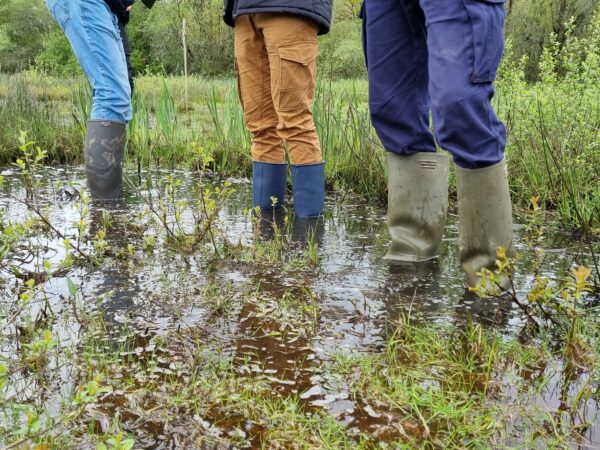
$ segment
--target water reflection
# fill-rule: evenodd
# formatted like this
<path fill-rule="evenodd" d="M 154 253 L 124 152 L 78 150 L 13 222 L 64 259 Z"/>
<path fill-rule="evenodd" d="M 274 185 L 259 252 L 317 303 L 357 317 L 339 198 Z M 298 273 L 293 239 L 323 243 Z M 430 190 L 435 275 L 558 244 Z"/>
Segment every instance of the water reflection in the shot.
<path fill-rule="evenodd" d="M 249 247 L 255 240 L 267 243 L 282 238 L 283 258 L 275 263 L 208 258 L 202 253 L 187 255 L 158 245 L 156 251 L 141 252 L 139 231 L 134 223 L 145 208 L 145 202 L 134 194 L 123 202 L 90 205 L 89 236 L 101 236 L 108 253 L 99 267 L 85 266 L 69 274 L 82 288 L 82 298 L 91 303 L 100 298 L 107 330 L 115 336 L 129 333 L 123 351 L 147 346 L 153 336 L 186 327 L 208 329 L 230 349 L 241 374 L 266 378 L 277 395 L 300 395 L 307 407 L 318 405 L 326 408 L 342 420 L 355 425 L 361 422 L 360 407 L 345 397 L 343 380 L 324 379 L 321 370 L 336 352 L 380 352 L 389 336 L 390 324 L 401 315 L 420 321 L 463 326 L 471 320 L 510 335 L 519 334 L 524 324 L 518 311 L 506 300 L 481 299 L 466 290 L 458 261 L 456 217 L 450 216 L 439 259 L 419 264 L 389 263 L 382 259 L 388 244 L 384 207 L 348 197 L 343 204 L 333 204 L 329 198 L 327 216 L 318 220 L 293 220 L 283 211 L 263 213 L 259 220 L 243 211 L 249 204 L 250 184 L 238 180 L 234 183 L 238 192 L 219 216 L 224 234 L 230 242 Z M 539 255 L 529 250 L 522 228 L 516 228 L 516 241 L 524 256 L 517 264 L 515 283 L 521 296 L 531 283 L 530 267 L 535 267 L 540 274 L 552 277 L 568 272 L 574 258 L 579 258 L 577 242 L 564 235 L 548 233 L 540 244 L 546 251 Z M 85 184 L 83 170 L 49 170 L 40 176 L 44 181 L 40 194 L 52 222 L 69 236 L 75 236 L 78 211 L 73 196 L 59 195 L 52 189 L 58 179 L 81 187 Z M 556 393 L 535 400 L 565 414 L 578 391 L 560 392 L 570 386 L 584 386 L 587 381 L 558 374 L 555 379 Z M 157 181 L 169 173 L 183 181 L 179 195 L 192 201 L 198 194 L 197 178 L 185 172 L 153 171 L 146 175 Z M 227 297 L 232 304 L 230 312 L 216 314 L 203 294 L 209 286 L 236 294 Z M 59 238 L 47 237 L 39 243 L 44 252 L 41 256 L 58 264 L 66 254 Z M 52 280 L 48 292 L 54 307 L 68 293 L 66 276 Z M 7 218 L 15 221 L 28 215 L 26 209 L 0 194 L 0 204 L 7 209 Z M 7 174 L 6 192 L 17 196 L 23 194 L 15 175 Z M 585 420 L 593 420 L 596 409 L 590 405 L 582 417 L 567 418 L 585 427 Z M 305 257 L 311 248 L 318 257 L 318 266 Z M 133 253 L 121 259 L 118 252 L 128 252 L 128 244 L 133 245 Z M 190 216 L 183 215 L 184 226 L 191 227 Z M 526 383 L 537 376 L 522 374 Z"/>
<path fill-rule="evenodd" d="M 102 305 L 108 323 L 114 323 L 115 314 L 132 311 L 135 306 L 135 300 L 140 291 L 140 285 L 129 263 L 121 263 L 117 260 L 111 260 L 108 266 L 103 265 L 91 274 L 94 278 L 95 282 L 94 296 L 104 298 Z M 104 202 L 92 204 L 90 211 L 90 219 L 89 232 L 93 239 L 103 241 L 101 245 L 105 246 L 108 252 L 113 256 L 118 252 L 124 250 L 131 241 L 128 221 L 130 212 L 127 204 L 123 202 Z"/>
<path fill-rule="evenodd" d="M 243 211 L 249 203 L 250 185 L 236 180 L 237 193 L 219 216 L 225 235 L 230 242 L 248 246 L 255 240 L 271 243 L 280 233 L 285 261 L 294 253 L 306 255 L 312 248 L 318 258 L 318 267 L 311 267 L 311 260 L 304 258 L 303 267 L 294 266 L 293 270 L 302 272 L 302 276 L 294 276 L 286 262 L 278 266 L 280 277 L 285 286 L 307 285 L 318 294 L 326 331 L 337 340 L 340 332 L 348 334 L 342 343 L 366 348 L 384 338 L 382 321 L 409 313 L 438 323 L 452 323 L 472 318 L 509 333 L 519 332 L 522 325 L 519 311 L 501 301 L 482 300 L 465 290 L 463 276 L 457 260 L 457 230 L 455 217 L 450 215 L 440 259 L 422 264 L 390 264 L 382 259 L 388 244 L 384 207 L 349 198 L 342 204 L 332 204 L 329 198 L 327 216 L 315 221 L 291 218 L 284 210 L 263 213 L 259 220 Z M 147 205 L 136 194 L 121 202 L 91 205 L 89 224 L 91 237 L 102 231 L 108 248 L 122 250 L 131 242 L 136 253 L 129 261 L 112 253 L 100 267 L 82 270 L 84 292 L 95 297 L 110 293 L 104 304 L 110 314 L 135 310 L 165 316 L 168 308 L 161 310 L 162 302 L 154 300 L 171 287 L 185 292 L 185 283 L 202 285 L 211 266 L 198 257 L 161 250 L 140 255 L 139 224 L 132 224 Z M 547 232 L 541 245 L 546 249 L 541 256 L 527 249 L 522 228 L 516 228 L 516 241 L 524 256 L 517 263 L 515 278 L 518 293 L 522 294 L 533 282 L 528 270 L 535 265 L 541 275 L 552 277 L 569 272 L 572 259 L 579 257 L 577 244 L 566 235 Z M 77 236 L 76 225 L 79 215 L 75 200 L 59 196 L 54 189 L 57 179 L 80 190 L 85 184 L 83 169 L 48 169 L 39 177 L 43 180 L 40 197 L 48 208 L 48 218 L 68 236 Z M 232 274 L 238 286 L 251 279 L 266 282 L 269 276 L 262 261 L 241 265 L 225 259 L 218 264 L 224 280 Z M 198 178 L 183 171 L 167 171 L 158 170 L 143 174 L 156 181 L 169 174 L 182 180 L 179 195 L 192 201 L 198 196 Z M 66 255 L 60 239 L 50 237 L 42 242 L 45 252 L 42 256 L 56 263 Z M 0 195 L 0 201 L 7 209 L 7 217 L 12 221 L 28 216 L 26 208 Z M 6 170 L 6 192 L 14 196 L 22 195 L 16 175 Z M 183 215 L 183 227 L 192 228 L 191 215 Z M 197 313 L 194 320 L 204 320 Z"/>

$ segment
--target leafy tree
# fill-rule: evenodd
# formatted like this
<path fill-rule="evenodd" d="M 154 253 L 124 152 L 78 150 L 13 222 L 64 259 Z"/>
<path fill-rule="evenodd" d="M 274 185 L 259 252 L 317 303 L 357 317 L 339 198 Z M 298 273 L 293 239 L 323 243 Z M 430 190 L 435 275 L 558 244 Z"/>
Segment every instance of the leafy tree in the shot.
<path fill-rule="evenodd" d="M 80 72 L 79 65 L 70 45 L 64 34 L 58 27 L 53 27 L 45 36 L 43 46 L 43 50 L 35 56 L 35 62 L 36 66 L 46 72 L 63 75 L 71 74 Z"/>
<path fill-rule="evenodd" d="M 568 33 L 575 36 L 584 36 L 588 31 L 588 27 L 594 13 L 598 8 L 600 0 L 508 0 L 507 5 L 508 18 L 507 23 L 507 35 L 511 39 L 513 52 L 516 59 L 527 58 L 526 75 L 528 80 L 533 81 L 538 78 L 540 60 L 544 49 L 553 44 L 553 34 L 558 42 L 558 47 L 561 51 Z"/>
<path fill-rule="evenodd" d="M 12 72 L 26 69 L 33 65 L 36 55 L 43 49 L 43 45 L 46 34 L 52 27 L 53 22 L 43 0 L 0 0 L 0 70 L 8 72 Z"/>

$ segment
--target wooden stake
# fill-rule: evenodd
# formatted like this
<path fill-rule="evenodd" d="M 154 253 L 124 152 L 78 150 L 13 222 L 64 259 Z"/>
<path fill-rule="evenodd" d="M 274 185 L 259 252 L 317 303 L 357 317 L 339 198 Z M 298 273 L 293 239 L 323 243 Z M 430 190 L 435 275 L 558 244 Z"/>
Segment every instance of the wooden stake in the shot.
<path fill-rule="evenodd" d="M 186 32 L 186 20 L 187 19 L 183 18 L 182 23 L 182 39 L 183 49 L 184 71 L 184 95 L 185 107 L 186 113 L 188 110 L 188 78 L 187 55 Z"/>

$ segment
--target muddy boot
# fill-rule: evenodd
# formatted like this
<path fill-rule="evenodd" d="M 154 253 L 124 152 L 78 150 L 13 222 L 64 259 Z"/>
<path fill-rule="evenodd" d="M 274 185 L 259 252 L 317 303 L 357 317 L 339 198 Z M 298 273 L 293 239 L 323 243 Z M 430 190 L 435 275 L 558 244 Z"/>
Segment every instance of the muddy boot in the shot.
<path fill-rule="evenodd" d="M 294 209 L 296 217 L 305 218 L 313 218 L 318 217 L 323 214 L 324 204 L 325 176 L 325 162 L 320 163 L 303 165 L 291 165 Z"/>
<path fill-rule="evenodd" d="M 284 163 L 278 164 L 253 161 L 253 207 L 259 207 L 264 211 L 272 209 L 274 207 L 279 208 L 283 206 L 287 187 L 287 164 Z"/>
<path fill-rule="evenodd" d="M 122 164 L 126 142 L 126 125 L 122 123 L 104 120 L 88 120 L 85 143 L 85 163 L 87 180 L 91 195 L 93 200 L 118 200 L 123 194 L 122 180 Z"/>
<path fill-rule="evenodd" d="M 476 274 L 484 268 L 493 270 L 497 267 L 495 263 L 497 250 L 500 246 L 505 248 L 509 257 L 514 255 L 512 213 L 506 162 L 503 160 L 491 166 L 479 169 L 466 169 L 457 167 L 456 172 L 459 218 L 459 254 L 461 263 L 467 277 L 467 284 L 472 287 L 478 284 L 480 277 Z M 506 285 L 507 280 L 501 284 Z"/>
<path fill-rule="evenodd" d="M 438 257 L 444 231 L 448 201 L 448 157 L 442 154 L 422 152 L 407 156 L 398 155 L 390 152 L 388 156 L 388 227 L 392 243 L 384 259 L 396 261 L 416 262 L 429 260 Z"/>

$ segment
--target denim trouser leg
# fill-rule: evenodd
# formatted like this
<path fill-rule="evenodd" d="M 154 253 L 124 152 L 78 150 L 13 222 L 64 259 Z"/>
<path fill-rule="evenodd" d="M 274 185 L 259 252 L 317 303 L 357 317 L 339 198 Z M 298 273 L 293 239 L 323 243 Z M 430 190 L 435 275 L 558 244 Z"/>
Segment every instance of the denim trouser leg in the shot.
<path fill-rule="evenodd" d="M 91 115 L 91 119 L 100 120 L 108 120 L 123 123 L 127 123 L 132 117 L 131 100 L 131 91 L 128 78 L 127 66 L 117 18 L 109 9 L 103 0 L 47 0 L 47 6 L 53 16 L 68 38 L 79 62 L 92 86 L 93 94 L 93 103 Z"/>
<path fill-rule="evenodd" d="M 363 25 L 363 42 L 368 71 L 369 85 L 369 104 L 372 123 L 385 149 L 390 152 L 404 155 L 408 155 L 418 152 L 435 152 L 435 143 L 429 125 L 430 103 L 428 89 L 428 72 L 427 67 L 428 55 L 425 25 L 422 11 L 417 2 L 404 2 L 397 0 L 365 0 L 362 11 Z"/>
<path fill-rule="evenodd" d="M 437 144 L 452 154 L 456 164 L 464 168 L 485 167 L 499 162 L 503 157 L 506 139 L 506 130 L 495 114 L 491 102 L 494 92 L 493 84 L 503 51 L 504 0 L 364 0 L 364 27 L 366 56 L 368 68 L 371 112 L 373 124 L 385 148 L 398 154 L 409 154 L 418 151 L 433 151 L 435 147 L 428 131 L 428 116 L 430 105 Z"/>

